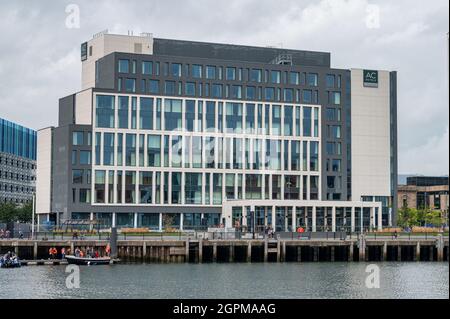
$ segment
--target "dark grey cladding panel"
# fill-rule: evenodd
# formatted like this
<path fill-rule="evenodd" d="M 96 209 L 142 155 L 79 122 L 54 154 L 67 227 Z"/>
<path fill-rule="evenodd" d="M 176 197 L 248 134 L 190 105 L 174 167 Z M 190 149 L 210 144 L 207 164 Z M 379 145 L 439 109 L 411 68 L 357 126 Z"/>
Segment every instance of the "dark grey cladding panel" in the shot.
<path fill-rule="evenodd" d="M 96 70 L 96 87 L 106 89 L 115 89 L 115 84 L 116 68 L 114 67 L 115 59 L 114 54 L 110 54 L 102 58 L 97 61 Z"/>
<path fill-rule="evenodd" d="M 91 125 L 66 125 L 54 129 L 53 134 L 52 157 L 52 212 L 56 212 L 63 213 L 73 211 L 72 190 L 74 188 L 90 188 L 91 185 L 86 182 L 83 177 L 83 184 L 72 184 L 72 169 L 91 169 L 91 166 L 80 166 L 77 159 L 77 165 L 73 166 L 71 161 L 73 148 L 87 150 L 91 150 L 93 146 L 72 146 L 72 135 L 73 131 L 78 131 L 91 132 Z M 84 208 L 89 207 L 91 205 L 84 205 Z M 81 212 L 84 210 L 76 210 Z"/>
<path fill-rule="evenodd" d="M 72 94 L 59 100 L 59 113 L 58 126 L 64 126 L 69 125 L 75 123 L 75 96 L 76 95 Z"/>
<path fill-rule="evenodd" d="M 198 42 L 178 40 L 162 39 L 155 38 L 153 50 L 154 55 L 161 55 L 176 56 L 223 60 L 234 61 L 241 61 L 259 63 L 269 63 L 273 60 L 280 54 L 287 53 L 292 55 L 294 65 L 328 67 L 330 67 L 330 53 L 322 52 L 305 51 L 273 48 L 257 47 L 237 45 Z"/>
<path fill-rule="evenodd" d="M 66 125 L 55 128 L 53 132 L 52 151 L 52 212 L 64 211 L 69 201 L 69 178 L 71 178 L 70 161 L 71 144 L 70 141 L 70 125 Z"/>
<path fill-rule="evenodd" d="M 391 190 L 393 199 L 393 203 L 392 205 L 393 209 L 392 216 L 393 224 L 397 226 L 397 217 L 398 199 L 397 195 L 398 185 L 398 137 L 397 114 L 397 72 L 393 71 L 395 72 L 390 72 L 390 98 L 391 134 L 391 148 L 392 152 L 391 157 Z"/>

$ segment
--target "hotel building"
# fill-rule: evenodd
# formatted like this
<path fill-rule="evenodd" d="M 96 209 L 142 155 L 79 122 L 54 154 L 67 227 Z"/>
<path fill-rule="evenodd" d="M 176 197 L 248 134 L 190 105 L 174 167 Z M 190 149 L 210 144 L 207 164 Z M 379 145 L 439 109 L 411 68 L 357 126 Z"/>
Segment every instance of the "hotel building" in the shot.
<path fill-rule="evenodd" d="M 162 39 L 155 38 L 150 34 L 135 36 L 113 35 L 103 31 L 81 45 L 82 91 L 60 99 L 58 127 L 45 128 L 38 132 L 37 212 L 41 223 L 47 219 L 61 225 L 65 220 L 82 219 L 98 220 L 107 227 L 144 227 L 159 231 L 169 226 L 185 230 L 223 225 L 228 228 L 243 226 L 250 230 L 270 225 L 278 231 L 289 231 L 301 226 L 310 231 L 357 231 L 363 228 L 380 228 L 395 222 L 397 166 L 396 127 L 396 72 L 331 68 L 330 53 Z"/>

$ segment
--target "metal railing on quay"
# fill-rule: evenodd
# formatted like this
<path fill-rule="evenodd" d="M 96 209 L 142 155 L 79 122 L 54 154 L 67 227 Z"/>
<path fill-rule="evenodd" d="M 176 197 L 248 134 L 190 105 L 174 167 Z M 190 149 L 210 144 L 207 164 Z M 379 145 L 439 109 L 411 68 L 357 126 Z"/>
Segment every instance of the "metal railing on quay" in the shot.
<path fill-rule="evenodd" d="M 140 240 L 145 241 L 158 240 L 162 241 L 167 240 L 224 240 L 270 240 L 274 239 L 279 240 L 352 240 L 357 239 L 362 235 L 371 240 L 389 240 L 437 239 L 440 234 L 446 239 L 448 239 L 448 233 L 444 232 L 426 232 L 422 233 L 406 232 L 387 232 L 370 230 L 370 229 L 357 230 L 353 232 L 345 228 L 341 228 L 336 232 L 323 231 L 320 227 L 315 233 L 308 229 L 302 232 L 284 231 L 267 231 L 267 229 L 257 228 L 254 232 L 247 229 L 236 230 L 218 229 L 213 231 L 203 228 L 193 229 L 162 231 L 149 231 L 143 232 L 118 230 L 117 240 Z M 20 237 L 12 238 L 0 238 L 0 240 L 41 240 L 48 241 L 89 240 L 110 241 L 111 229 L 106 229 L 99 231 L 68 231 L 52 230 L 35 232 L 33 237 L 31 233 L 23 233 Z"/>

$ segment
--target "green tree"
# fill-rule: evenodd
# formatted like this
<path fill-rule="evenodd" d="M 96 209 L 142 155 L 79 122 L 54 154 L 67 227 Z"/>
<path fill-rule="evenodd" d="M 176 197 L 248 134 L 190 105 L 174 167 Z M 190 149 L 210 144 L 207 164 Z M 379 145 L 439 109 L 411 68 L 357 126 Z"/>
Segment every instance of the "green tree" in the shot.
<path fill-rule="evenodd" d="M 398 226 L 403 227 L 409 227 L 418 226 L 420 225 L 419 218 L 419 214 L 417 210 L 415 209 L 405 207 L 399 210 L 398 219 Z"/>
<path fill-rule="evenodd" d="M 31 223 L 32 221 L 32 203 L 28 203 L 20 207 L 19 206 L 16 210 L 16 215 L 17 221 L 24 223 Z"/>
<path fill-rule="evenodd" d="M 32 221 L 32 203 L 24 204 L 23 206 L 19 206 L 12 203 L 2 203 L 0 206 L 0 222 L 4 223 L 17 222 L 27 223 Z"/>
<path fill-rule="evenodd" d="M 435 226 L 441 226 L 444 222 L 442 215 L 440 211 L 430 210 L 432 209 L 427 209 L 425 210 L 424 211 L 424 223 L 427 224 Z"/>
<path fill-rule="evenodd" d="M 11 203 L 4 203 L 0 204 L 0 222 L 6 223 L 13 222 L 15 221 L 16 217 L 16 205 L 15 205 Z"/>

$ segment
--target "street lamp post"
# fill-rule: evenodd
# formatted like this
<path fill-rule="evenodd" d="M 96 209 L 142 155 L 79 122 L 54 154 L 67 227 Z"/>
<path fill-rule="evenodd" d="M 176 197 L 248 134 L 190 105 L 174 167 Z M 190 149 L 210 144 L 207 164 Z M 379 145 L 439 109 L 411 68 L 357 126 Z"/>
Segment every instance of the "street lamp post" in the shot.
<path fill-rule="evenodd" d="M 35 229 L 35 195 L 36 197 L 35 193 L 33 193 L 32 200 L 32 228 L 31 232 L 32 234 L 32 239 L 34 239 Z"/>

